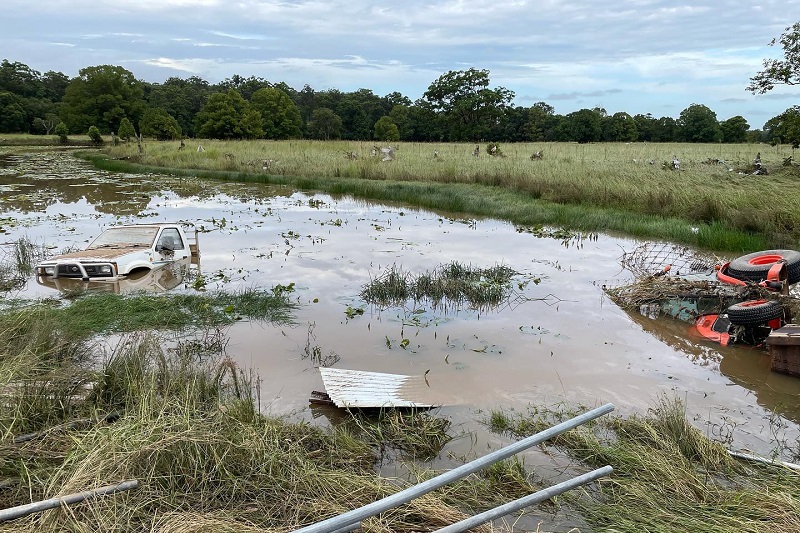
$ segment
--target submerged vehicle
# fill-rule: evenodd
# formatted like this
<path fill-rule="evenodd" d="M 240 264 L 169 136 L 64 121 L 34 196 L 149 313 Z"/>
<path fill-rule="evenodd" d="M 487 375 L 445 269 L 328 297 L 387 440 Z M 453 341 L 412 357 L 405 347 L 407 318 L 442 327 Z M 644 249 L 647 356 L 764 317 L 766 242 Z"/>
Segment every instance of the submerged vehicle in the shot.
<path fill-rule="evenodd" d="M 762 345 L 772 331 L 780 328 L 784 325 L 785 312 L 783 307 L 778 301 L 761 299 L 746 301 L 729 306 L 723 313 L 702 315 L 696 319 L 695 325 L 701 336 L 724 345 L 739 343 L 757 346 Z"/>
<path fill-rule="evenodd" d="M 623 256 L 622 264 L 637 275 L 637 280 L 631 284 L 605 290 L 616 302 L 624 307 L 637 308 L 641 314 L 654 318 L 665 315 L 692 323 L 703 338 L 726 345 L 735 343 L 763 345 L 770 332 L 792 321 L 791 308 L 790 287 L 800 281 L 800 252 L 793 250 L 766 250 L 745 255 L 728 262 L 722 262 L 712 256 L 704 256 L 686 248 L 673 245 L 645 243 L 632 252 Z"/>
<path fill-rule="evenodd" d="M 782 304 L 776 300 L 763 298 L 738 302 L 728 306 L 721 314 L 708 314 L 699 316 L 695 324 L 698 331 L 703 337 L 725 345 L 736 343 L 755 345 L 763 345 L 772 331 L 783 327 L 791 318 Z M 790 286 L 800 280 L 800 252 L 792 250 L 768 250 L 745 255 L 723 265 L 717 269 L 717 279 L 724 284 L 735 287 L 746 287 L 754 285 L 773 293 L 788 295 Z"/>
<path fill-rule="evenodd" d="M 37 276 L 37 283 L 42 286 L 62 292 L 87 291 L 95 291 L 112 292 L 118 294 L 126 294 L 140 292 L 157 293 L 170 291 L 183 283 L 188 283 L 200 276 L 199 264 L 189 258 L 183 258 L 154 268 L 150 270 L 140 269 L 127 275 L 109 279 L 93 278 L 86 280 L 79 278 L 43 276 Z"/>
<path fill-rule="evenodd" d="M 63 254 L 41 261 L 36 267 L 37 280 L 44 285 L 46 281 L 62 278 L 80 279 L 84 281 L 115 280 L 122 279 L 136 272 L 152 270 L 182 260 L 197 260 L 200 256 L 196 229 L 191 243 L 181 223 L 152 223 L 114 226 L 107 229 L 82 251 Z"/>

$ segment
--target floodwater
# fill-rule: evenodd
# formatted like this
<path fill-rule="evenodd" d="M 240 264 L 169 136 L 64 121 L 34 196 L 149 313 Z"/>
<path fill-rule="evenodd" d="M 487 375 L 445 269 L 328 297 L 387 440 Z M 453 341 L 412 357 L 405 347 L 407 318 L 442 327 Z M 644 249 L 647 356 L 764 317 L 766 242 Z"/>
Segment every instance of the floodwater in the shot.
<path fill-rule="evenodd" d="M 745 347 L 722 347 L 698 338 L 687 323 L 667 318 L 655 320 L 624 311 L 603 295 L 602 284 L 621 284 L 632 277 L 620 267 L 620 254 L 637 246 L 636 240 L 603 234 L 564 241 L 523 232 L 502 221 L 462 217 L 277 187 L 97 171 L 63 151 L 4 156 L 0 161 L 0 241 L 9 244 L 24 236 L 55 251 L 83 247 L 110 224 L 186 220 L 200 227 L 201 270 L 208 290 L 295 285 L 292 295 L 299 303 L 294 326 L 242 322 L 228 328 L 227 354 L 261 377 L 261 404 L 271 413 L 311 419 L 320 414 L 307 403 L 312 390 L 323 390 L 320 376 L 307 352 L 314 348 L 337 368 L 426 376 L 432 393 L 444 407 L 438 412 L 479 437 L 450 446 L 474 447 L 478 453 L 505 440 L 486 434 L 480 423 L 492 409 L 523 411 L 530 405 L 582 405 L 591 407 L 611 402 L 623 413 L 643 412 L 663 394 L 685 400 L 689 416 L 712 437 L 733 439 L 732 446 L 768 454 L 773 430 L 781 438 L 795 441 L 800 417 L 800 379 L 771 372 L 766 351 Z M 513 297 L 499 308 L 478 310 L 408 304 L 405 308 L 376 309 L 358 298 L 363 286 L 393 266 L 416 275 L 453 261 L 482 268 L 503 264 L 518 272 Z M 55 290 L 30 279 L 19 295 L 26 297 L 54 297 Z M 194 291 L 189 281 L 171 290 Z"/>

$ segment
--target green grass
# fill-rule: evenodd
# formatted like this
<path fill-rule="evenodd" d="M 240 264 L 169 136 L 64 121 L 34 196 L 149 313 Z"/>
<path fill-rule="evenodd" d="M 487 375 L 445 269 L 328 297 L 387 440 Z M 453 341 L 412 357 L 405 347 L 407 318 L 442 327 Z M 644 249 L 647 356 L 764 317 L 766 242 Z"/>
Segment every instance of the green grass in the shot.
<path fill-rule="evenodd" d="M 0 525 L 0 531 L 287 531 L 352 509 L 406 488 L 406 482 L 382 478 L 373 468 L 389 450 L 413 460 L 429 460 L 452 436 L 450 423 L 429 412 L 403 413 L 387 410 L 376 416 L 356 415 L 328 429 L 264 415 L 257 410 L 257 377 L 236 366 L 224 353 L 224 341 L 206 333 L 176 344 L 156 332 L 139 332 L 122 336 L 111 355 L 99 361 L 90 340 L 62 334 L 52 316 L 3 313 L 0 339 L 0 509 L 131 479 L 139 480 L 139 489 L 70 506 L 69 511 L 46 511 Z M 597 531 L 661 531 L 736 532 L 797 531 L 800 526 L 800 488 L 797 473 L 770 466 L 738 462 L 688 423 L 681 402 L 663 400 L 644 416 L 604 418 L 559 436 L 549 444 L 549 453 L 571 455 L 575 471 L 611 463 L 615 473 L 589 490 L 568 492 L 557 500 L 576 511 Z M 471 514 L 535 491 L 539 485 L 516 457 L 363 523 L 364 530 L 406 532 L 435 530 Z M 497 410 L 490 415 L 493 430 L 528 435 L 570 416 L 569 412 L 542 409 L 512 416 Z M 412 468 L 414 481 L 428 479 L 436 473 Z M 16 444 L 12 437 L 33 432 L 28 440 Z M 474 531 L 489 532 L 488 525 Z"/>
<path fill-rule="evenodd" d="M 297 306 L 284 295 L 258 289 L 246 289 L 236 293 L 180 294 L 153 295 L 149 294 L 137 294 L 125 296 L 107 292 L 84 292 L 74 295 L 69 306 L 59 299 L 49 299 L 34 301 L 7 302 L 15 307 L 22 320 L 42 320 L 54 323 L 59 331 L 82 338 L 95 334 L 110 334 L 152 329 L 180 329 L 190 327 L 208 327 L 230 324 L 240 319 L 263 320 L 288 324 L 291 320 L 291 311 Z"/>
<path fill-rule="evenodd" d="M 61 143 L 59 138 L 56 134 L 48 135 L 39 135 L 15 133 L 4 133 L 0 135 L 0 150 L 5 147 L 24 146 L 24 147 L 41 146 L 94 146 L 87 135 L 69 135 L 66 143 Z M 105 140 L 109 142 L 111 139 L 109 135 Z"/>
<path fill-rule="evenodd" d="M 738 253 L 771 247 L 793 247 L 800 236 L 800 213 L 794 208 L 800 196 L 800 166 L 783 167 L 783 159 L 792 153 L 790 148 L 759 145 L 648 144 L 514 144 L 501 147 L 505 157 L 471 157 L 471 145 L 401 143 L 395 161 L 385 163 L 369 155 L 372 144 L 355 142 L 265 141 L 240 142 L 198 141 L 206 150 L 198 153 L 191 142 L 187 150 L 177 151 L 177 143 L 147 142 L 142 156 L 134 145 L 107 147 L 105 155 L 87 154 L 97 165 L 108 170 L 173 173 L 179 175 L 290 185 L 298 188 L 396 202 L 452 213 L 501 218 L 525 226 L 556 225 L 586 232 L 617 231 L 635 236 L 666 239 L 706 249 Z M 758 151 L 770 176 L 739 175 L 752 170 L 752 160 Z M 663 164 L 675 155 L 681 159 L 680 171 L 666 169 Z M 529 154 L 541 148 L 545 159 L 532 161 Z M 349 160 L 344 154 L 349 151 L 359 152 L 359 160 Z M 440 157 L 434 160 L 433 149 L 439 149 Z"/>

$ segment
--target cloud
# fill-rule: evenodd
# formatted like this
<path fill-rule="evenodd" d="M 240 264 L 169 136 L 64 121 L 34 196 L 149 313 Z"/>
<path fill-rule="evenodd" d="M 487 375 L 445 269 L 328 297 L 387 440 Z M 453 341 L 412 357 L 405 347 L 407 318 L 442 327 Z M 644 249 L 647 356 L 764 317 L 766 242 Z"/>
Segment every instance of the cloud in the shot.
<path fill-rule="evenodd" d="M 533 95 L 551 95 L 569 111 L 583 99 L 602 99 L 605 106 L 627 111 L 680 110 L 696 100 L 730 111 L 748 101 L 751 108 L 777 109 L 789 96 L 754 99 L 743 90 L 767 57 L 781 57 L 780 50 L 766 45 L 787 26 L 786 13 L 800 12 L 800 0 L 760 0 L 757 6 L 736 0 L 701 0 L 679 3 L 669 0 L 517 0 L 489 6 L 484 0 L 408 0 L 400 4 L 360 0 L 141 0 L 132 3 L 106 0 L 72 0 L 66 11 L 61 0 L 2 0 L 0 18 L 5 22 L 0 42 L 2 49 L 19 51 L 18 59 L 40 70 L 68 70 L 73 76 L 79 68 L 95 64 L 125 64 L 144 69 L 136 76 L 158 82 L 165 73 L 190 72 L 216 82 L 236 74 L 284 81 L 298 87 L 353 89 L 372 88 L 376 93 L 398 91 L 415 99 L 443 72 L 473 67 L 489 69 L 493 86 L 504 86 L 519 94 L 518 101 L 549 99 Z M 38 35 L 47 35 L 52 44 L 38 40 Z"/>
<path fill-rule="evenodd" d="M 551 100 L 555 101 L 564 100 L 576 100 L 584 98 L 594 98 L 609 95 L 619 94 L 623 91 L 619 89 L 611 89 L 607 90 L 586 92 L 572 92 L 568 93 L 552 94 L 547 97 L 546 100 Z"/>

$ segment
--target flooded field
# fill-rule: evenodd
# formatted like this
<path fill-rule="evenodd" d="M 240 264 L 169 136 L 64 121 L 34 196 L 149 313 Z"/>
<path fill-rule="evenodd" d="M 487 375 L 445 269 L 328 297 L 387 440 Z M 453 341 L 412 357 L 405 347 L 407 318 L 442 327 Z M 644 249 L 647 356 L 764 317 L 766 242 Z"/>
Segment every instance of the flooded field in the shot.
<path fill-rule="evenodd" d="M 800 379 L 770 372 L 767 351 L 745 347 L 720 347 L 696 337 L 687 323 L 665 318 L 655 320 L 627 313 L 603 296 L 602 285 L 624 283 L 631 276 L 620 267 L 619 256 L 639 244 L 633 240 L 610 235 L 578 236 L 521 231 L 507 223 L 377 204 L 282 188 L 145 175 L 112 174 L 95 170 L 67 153 L 51 152 L 0 157 L 0 239 L 5 250 L 22 236 L 55 252 L 83 247 L 109 225 L 153 221 L 188 221 L 200 228 L 201 261 L 181 280 L 145 280 L 152 290 L 186 291 L 284 286 L 300 304 L 295 325 L 288 327 L 242 322 L 228 329 L 227 353 L 245 368 L 252 368 L 261 379 L 260 398 L 266 411 L 311 419 L 331 412 L 308 408 L 310 392 L 323 389 L 317 366 L 321 363 L 338 368 L 425 376 L 430 396 L 443 406 L 438 412 L 472 431 L 492 409 L 524 410 L 530 405 L 597 405 L 612 401 L 622 412 L 643 412 L 663 393 L 684 399 L 690 416 L 714 438 L 733 438 L 733 446 L 768 453 L 773 436 L 794 441 L 800 419 Z M 480 268 L 502 265 L 517 272 L 501 305 L 472 310 L 468 305 L 408 301 L 405 305 L 378 309 L 360 298 L 364 286 L 393 268 L 416 276 L 454 262 Z M 13 296 L 31 298 L 58 296 L 58 289 L 31 279 Z M 481 449 L 499 439 L 484 434 L 475 441 L 456 440 L 449 446 Z M 121 292 L 141 288 L 134 280 L 109 288 Z"/>

